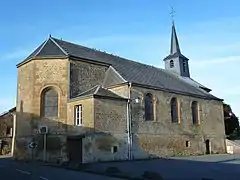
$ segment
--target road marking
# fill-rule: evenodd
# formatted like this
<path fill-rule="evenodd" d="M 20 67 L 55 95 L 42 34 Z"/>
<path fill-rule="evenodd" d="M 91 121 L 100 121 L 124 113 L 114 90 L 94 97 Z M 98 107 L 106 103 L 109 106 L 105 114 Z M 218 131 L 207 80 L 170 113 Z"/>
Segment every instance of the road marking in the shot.
<path fill-rule="evenodd" d="M 49 180 L 47 178 L 41 176 L 38 178 L 45 180 Z"/>
<path fill-rule="evenodd" d="M 32 173 L 18 169 L 16 169 L 16 171 L 21 172 L 21 173 L 30 175 Z"/>

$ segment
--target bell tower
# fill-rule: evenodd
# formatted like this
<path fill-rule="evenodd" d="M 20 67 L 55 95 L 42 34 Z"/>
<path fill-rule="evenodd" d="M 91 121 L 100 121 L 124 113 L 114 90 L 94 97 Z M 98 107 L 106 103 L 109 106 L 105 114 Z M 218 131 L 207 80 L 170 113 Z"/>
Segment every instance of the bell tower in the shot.
<path fill-rule="evenodd" d="M 189 67 L 188 60 L 190 60 L 181 53 L 179 44 L 176 31 L 175 25 L 173 19 L 172 24 L 171 42 L 170 49 L 170 53 L 168 56 L 164 58 L 165 65 L 165 69 L 176 73 L 182 76 L 186 77 L 190 77 Z M 173 12 L 172 13 L 173 15 Z"/>

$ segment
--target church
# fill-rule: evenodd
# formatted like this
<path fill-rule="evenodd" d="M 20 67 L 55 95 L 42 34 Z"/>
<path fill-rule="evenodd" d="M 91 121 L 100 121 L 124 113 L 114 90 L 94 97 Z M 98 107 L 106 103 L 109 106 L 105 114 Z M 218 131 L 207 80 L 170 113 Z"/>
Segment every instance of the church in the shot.
<path fill-rule="evenodd" d="M 170 54 L 163 59 L 165 69 L 159 68 L 120 57 L 59 39 L 51 36 L 38 47 L 24 60 L 18 64 L 16 116 L 15 123 L 16 129 L 14 135 L 14 154 L 16 158 L 40 160 L 51 162 L 69 162 L 84 163 L 105 161 L 142 159 L 158 157 L 195 155 L 226 153 L 223 107 L 223 100 L 212 95 L 211 89 L 202 85 L 191 78 L 190 73 L 189 59 L 181 53 L 180 47 L 174 23 L 173 22 L 171 35 Z"/>

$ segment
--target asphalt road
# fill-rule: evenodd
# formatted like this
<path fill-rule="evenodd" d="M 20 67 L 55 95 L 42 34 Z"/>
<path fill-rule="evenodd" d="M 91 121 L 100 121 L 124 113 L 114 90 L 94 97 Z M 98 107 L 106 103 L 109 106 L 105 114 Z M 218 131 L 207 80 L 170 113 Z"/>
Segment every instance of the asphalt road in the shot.
<path fill-rule="evenodd" d="M 105 177 L 103 176 L 80 172 L 67 170 L 63 169 L 46 166 L 42 166 L 16 162 L 9 158 L 0 158 L 0 180 L 82 180 L 80 179 L 87 180 L 121 180 L 117 178 Z"/>
<path fill-rule="evenodd" d="M 132 175 L 137 176 L 141 175 L 145 171 L 150 171 L 160 173 L 163 179 L 170 180 L 201 180 L 204 178 L 211 180 L 240 180 L 240 155 L 230 155 L 224 154 L 222 155 L 209 155 L 203 156 L 181 157 L 176 157 L 153 160 L 140 161 L 130 162 L 122 162 L 100 163 L 96 163 L 92 164 L 89 168 L 93 169 L 98 169 L 98 171 L 104 171 L 107 167 L 111 166 L 118 167 L 121 171 L 126 173 L 130 171 Z"/>

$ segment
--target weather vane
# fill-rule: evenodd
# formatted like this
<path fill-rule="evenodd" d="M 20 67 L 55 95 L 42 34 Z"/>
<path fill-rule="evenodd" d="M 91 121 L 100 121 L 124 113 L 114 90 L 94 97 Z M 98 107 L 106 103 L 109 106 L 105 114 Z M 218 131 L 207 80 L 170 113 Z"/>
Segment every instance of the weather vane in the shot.
<path fill-rule="evenodd" d="M 174 23 L 174 18 L 175 12 L 173 7 L 171 5 L 171 12 L 170 12 L 172 20 L 172 23 Z"/>

